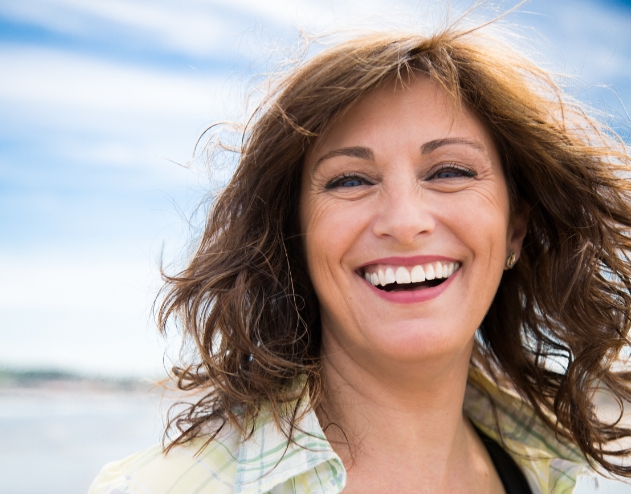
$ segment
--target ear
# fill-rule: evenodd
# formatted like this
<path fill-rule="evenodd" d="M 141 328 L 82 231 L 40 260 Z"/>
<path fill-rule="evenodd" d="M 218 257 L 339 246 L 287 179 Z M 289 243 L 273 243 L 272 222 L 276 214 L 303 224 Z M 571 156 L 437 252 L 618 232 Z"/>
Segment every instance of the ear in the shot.
<path fill-rule="evenodd" d="M 523 200 L 520 200 L 518 210 L 512 213 L 507 238 L 507 242 L 508 252 L 512 251 L 516 253 L 516 258 L 519 259 L 522 246 L 527 230 L 529 215 L 531 208 L 529 204 Z"/>

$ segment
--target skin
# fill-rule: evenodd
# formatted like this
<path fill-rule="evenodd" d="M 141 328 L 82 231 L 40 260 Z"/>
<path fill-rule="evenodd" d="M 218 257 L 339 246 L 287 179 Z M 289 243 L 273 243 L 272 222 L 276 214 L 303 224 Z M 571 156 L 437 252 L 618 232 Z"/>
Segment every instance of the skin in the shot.
<path fill-rule="evenodd" d="M 386 85 L 355 103 L 307 153 L 301 187 L 300 217 L 309 272 L 321 306 L 323 363 L 329 392 L 322 408 L 317 412 L 327 436 L 348 470 L 347 492 L 459 492 L 500 493 L 504 490 L 485 449 L 462 412 L 465 388 L 474 335 L 495 295 L 510 251 L 518 255 L 526 232 L 527 212 L 511 213 L 508 192 L 498 153 L 486 129 L 466 107 L 455 113 L 441 89 L 424 77 Z M 462 264 L 441 293 L 421 302 L 399 303 L 384 299 L 362 276 L 361 267 L 383 257 L 428 256 L 446 256 Z"/>

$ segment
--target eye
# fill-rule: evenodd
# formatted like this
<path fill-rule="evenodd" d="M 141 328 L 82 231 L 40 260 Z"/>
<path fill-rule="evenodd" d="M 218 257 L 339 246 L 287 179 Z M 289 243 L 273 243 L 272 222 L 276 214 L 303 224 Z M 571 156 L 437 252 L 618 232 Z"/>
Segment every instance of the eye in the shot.
<path fill-rule="evenodd" d="M 436 170 L 430 173 L 426 180 L 439 179 L 469 178 L 475 177 L 477 174 L 476 172 L 468 168 L 453 164 L 449 164 L 440 167 Z"/>
<path fill-rule="evenodd" d="M 326 189 L 345 188 L 353 188 L 358 187 L 364 185 L 371 185 L 364 177 L 354 174 L 345 174 L 332 180 L 325 186 Z"/>

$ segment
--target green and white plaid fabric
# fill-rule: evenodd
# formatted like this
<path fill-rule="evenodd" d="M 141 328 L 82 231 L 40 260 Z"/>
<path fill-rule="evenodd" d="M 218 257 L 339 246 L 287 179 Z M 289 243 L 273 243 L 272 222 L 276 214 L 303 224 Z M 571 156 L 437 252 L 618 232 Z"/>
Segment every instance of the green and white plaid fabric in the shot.
<path fill-rule="evenodd" d="M 473 369 L 470 373 L 470 380 L 475 381 L 478 387 L 469 385 L 466 390 L 464 406 L 465 413 L 476 426 L 490 437 L 502 444 L 524 473 L 534 494 L 566 494 L 573 493 L 578 476 L 594 476 L 595 472 L 589 466 L 578 447 L 558 440 L 554 432 L 543 423 L 527 405 L 516 396 L 501 390 L 489 379 Z M 494 416 L 490 400 L 495 404 L 501 439 Z"/>
<path fill-rule="evenodd" d="M 106 465 L 94 481 L 88 494 L 258 494 L 266 493 L 337 494 L 344 489 L 346 473 L 341 461 L 326 439 L 315 415 L 312 411 L 302 421 L 294 443 L 290 443 L 269 418 L 262 417 L 257 424 L 253 436 L 245 442 L 240 441 L 237 431 L 228 431 L 204 447 L 204 439 L 198 439 L 184 446 L 175 448 L 166 456 L 158 446 Z M 494 401 L 505 448 L 522 468 L 535 494 L 563 494 L 573 492 L 578 475 L 593 475 L 591 470 L 577 448 L 557 440 L 554 433 L 541 422 L 527 406 L 514 396 L 499 389 L 482 374 L 473 371 L 471 377 L 479 387 L 468 386 L 464 406 L 466 414 L 484 433 L 501 442 L 489 400 Z"/>

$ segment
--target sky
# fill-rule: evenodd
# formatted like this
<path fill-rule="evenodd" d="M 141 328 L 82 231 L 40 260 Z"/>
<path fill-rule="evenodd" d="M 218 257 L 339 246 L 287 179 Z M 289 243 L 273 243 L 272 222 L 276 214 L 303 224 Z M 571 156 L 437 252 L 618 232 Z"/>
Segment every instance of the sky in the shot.
<path fill-rule="evenodd" d="M 205 128 L 215 121 L 242 119 L 245 98 L 254 83 L 297 47 L 301 32 L 316 34 L 356 27 L 421 29 L 441 19 L 449 3 L 442 1 L 179 0 L 0 0 L 0 261 L 0 368 L 53 368 L 103 376 L 156 376 L 163 372 L 178 350 L 178 335 L 166 340 L 157 334 L 151 307 L 160 287 L 160 264 L 170 273 L 182 266 L 200 225 L 203 199 L 221 183 L 222 175 L 209 179 L 202 159 L 192 160 L 195 143 Z M 511 30 L 530 40 L 539 57 L 560 73 L 574 76 L 573 91 L 580 98 L 627 121 L 624 106 L 631 103 L 631 1 L 560 0 L 533 0 L 508 17 Z M 472 1 L 451 1 L 450 6 L 455 13 L 466 9 Z M 487 2 L 486 13 L 495 5 L 505 9 L 516 2 Z"/>

